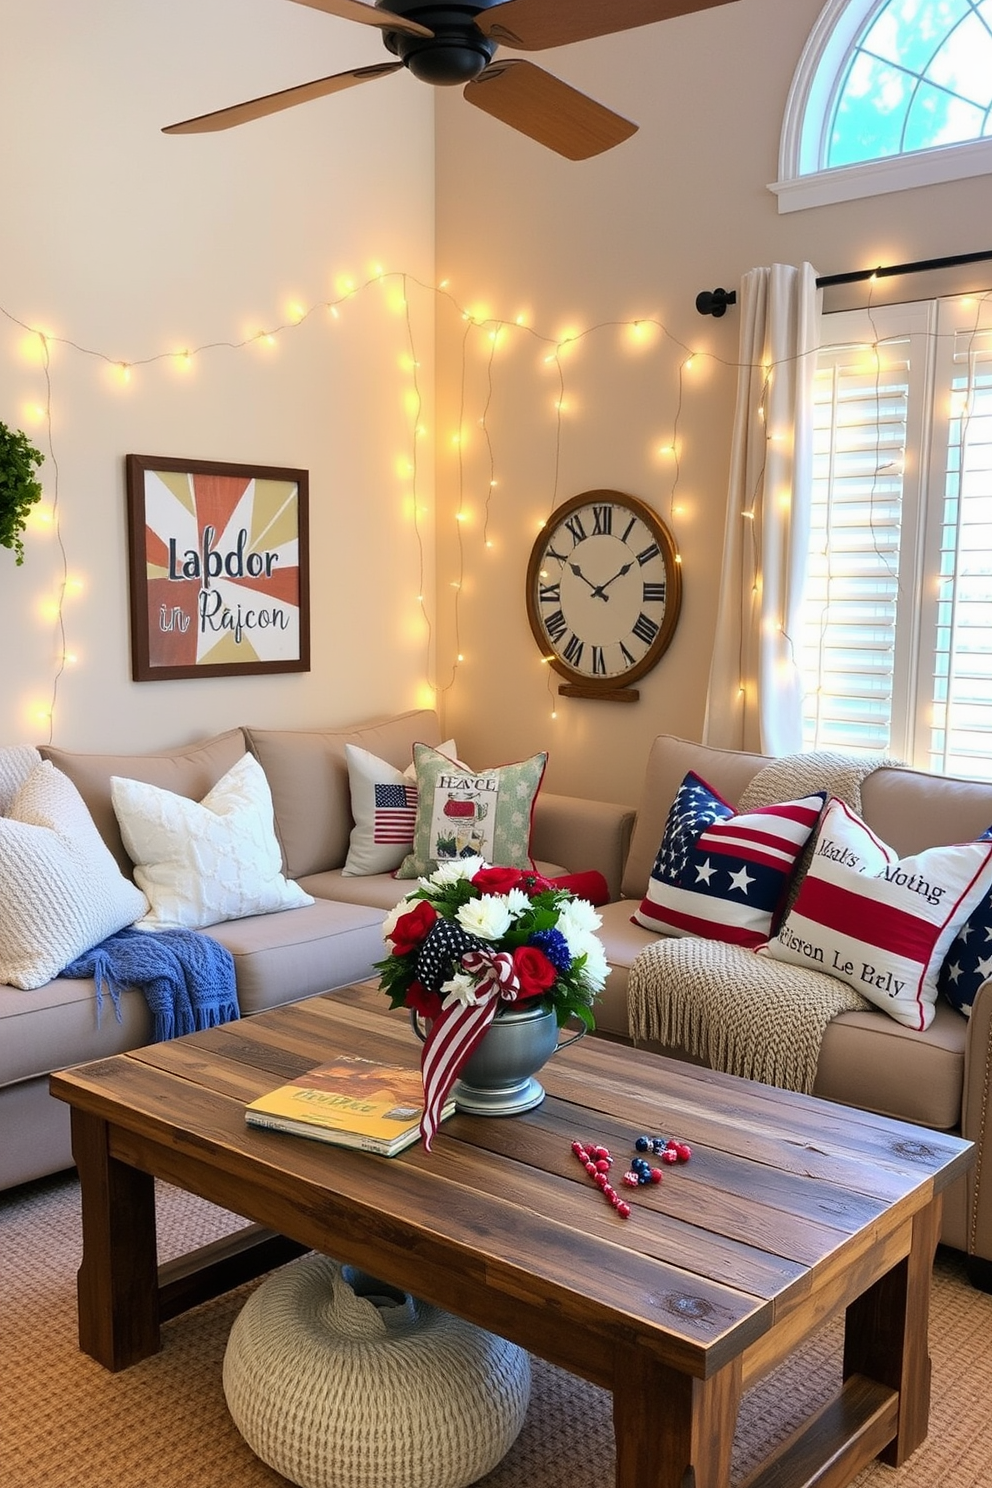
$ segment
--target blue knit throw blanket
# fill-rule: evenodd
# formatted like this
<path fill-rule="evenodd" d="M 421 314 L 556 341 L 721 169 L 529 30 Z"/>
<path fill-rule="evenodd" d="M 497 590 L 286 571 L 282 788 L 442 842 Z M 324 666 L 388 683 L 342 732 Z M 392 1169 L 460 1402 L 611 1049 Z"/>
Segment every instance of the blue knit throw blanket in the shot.
<path fill-rule="evenodd" d="M 121 1019 L 120 998 L 123 990 L 135 988 L 143 992 L 153 1016 L 155 1041 L 166 1040 L 239 1018 L 232 953 L 209 936 L 191 930 L 171 929 L 153 932 L 126 927 L 85 952 L 58 973 L 64 978 L 92 978 L 96 981 L 98 1018 L 101 1011 L 104 988 L 110 993 L 118 1023 Z"/>

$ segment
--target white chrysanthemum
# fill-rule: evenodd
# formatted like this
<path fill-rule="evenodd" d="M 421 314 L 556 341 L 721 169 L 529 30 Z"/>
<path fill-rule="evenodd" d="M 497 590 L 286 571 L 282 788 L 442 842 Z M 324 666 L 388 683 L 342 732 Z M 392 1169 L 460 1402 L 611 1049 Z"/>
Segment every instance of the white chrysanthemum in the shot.
<path fill-rule="evenodd" d="M 479 898 L 471 900 L 459 907 L 456 914 L 457 921 L 466 932 L 482 939 L 493 941 L 497 940 L 506 933 L 512 922 L 512 916 L 507 904 L 506 897 L 501 895 L 485 895 Z"/>
<path fill-rule="evenodd" d="M 596 993 L 602 991 L 606 978 L 612 970 L 607 961 L 605 951 L 600 941 L 595 937 L 590 935 L 584 945 L 583 949 L 587 959 L 581 975 L 583 983 Z"/>
<path fill-rule="evenodd" d="M 602 926 L 602 917 L 589 901 L 582 899 L 574 899 L 565 902 L 559 910 L 558 927 L 572 948 L 571 938 L 572 934 L 593 933 Z"/>
<path fill-rule="evenodd" d="M 469 1006 L 477 1004 L 477 981 L 465 972 L 458 972 L 440 986 L 440 992 L 442 999 L 442 1008 L 446 1010 L 456 1002 Z"/>
<path fill-rule="evenodd" d="M 463 879 L 471 879 L 482 868 L 488 866 L 479 855 L 446 861 L 440 863 L 431 875 L 419 880 L 420 885 L 429 889 L 447 887 Z"/>
<path fill-rule="evenodd" d="M 413 903 L 405 896 L 388 912 L 382 926 L 384 941 L 395 927 L 399 919 L 413 907 Z"/>
<path fill-rule="evenodd" d="M 522 890 L 518 888 L 512 888 L 503 896 L 510 914 L 515 919 L 524 913 L 530 910 L 532 902 L 529 896 Z"/>

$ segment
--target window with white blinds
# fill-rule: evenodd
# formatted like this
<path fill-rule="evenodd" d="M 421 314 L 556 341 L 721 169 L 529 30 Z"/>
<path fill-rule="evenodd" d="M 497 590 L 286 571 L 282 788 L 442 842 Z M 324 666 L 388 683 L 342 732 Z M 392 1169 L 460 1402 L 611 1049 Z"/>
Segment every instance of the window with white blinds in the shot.
<path fill-rule="evenodd" d="M 796 645 L 805 682 L 804 747 L 890 754 L 943 773 L 992 779 L 992 328 L 992 303 L 974 299 L 886 307 L 826 316 L 816 375 L 810 549 L 802 629 Z"/>

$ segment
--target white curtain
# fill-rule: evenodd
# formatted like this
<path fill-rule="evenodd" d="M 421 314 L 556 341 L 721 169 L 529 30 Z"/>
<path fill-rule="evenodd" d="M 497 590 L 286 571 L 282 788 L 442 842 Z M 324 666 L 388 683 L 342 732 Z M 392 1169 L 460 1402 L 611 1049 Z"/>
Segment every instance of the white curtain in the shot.
<path fill-rule="evenodd" d="M 796 266 L 778 264 L 752 270 L 742 280 L 740 296 L 740 363 L 717 626 L 704 721 L 705 743 L 778 756 L 801 749 L 802 685 L 794 645 L 803 590 L 809 528 L 807 499 L 812 465 L 812 384 L 819 333 L 819 297 L 811 264 Z"/>

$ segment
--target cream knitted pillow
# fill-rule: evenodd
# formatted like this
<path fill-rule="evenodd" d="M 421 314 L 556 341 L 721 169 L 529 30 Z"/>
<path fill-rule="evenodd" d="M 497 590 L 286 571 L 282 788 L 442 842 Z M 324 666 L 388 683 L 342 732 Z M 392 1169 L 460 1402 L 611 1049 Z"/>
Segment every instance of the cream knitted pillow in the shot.
<path fill-rule="evenodd" d="M 140 917 L 148 907 L 144 894 L 122 875 L 75 786 L 48 761 L 38 763 L 13 797 L 8 814 L 0 819 L 0 981 L 28 991 L 44 985 L 75 957 Z"/>

